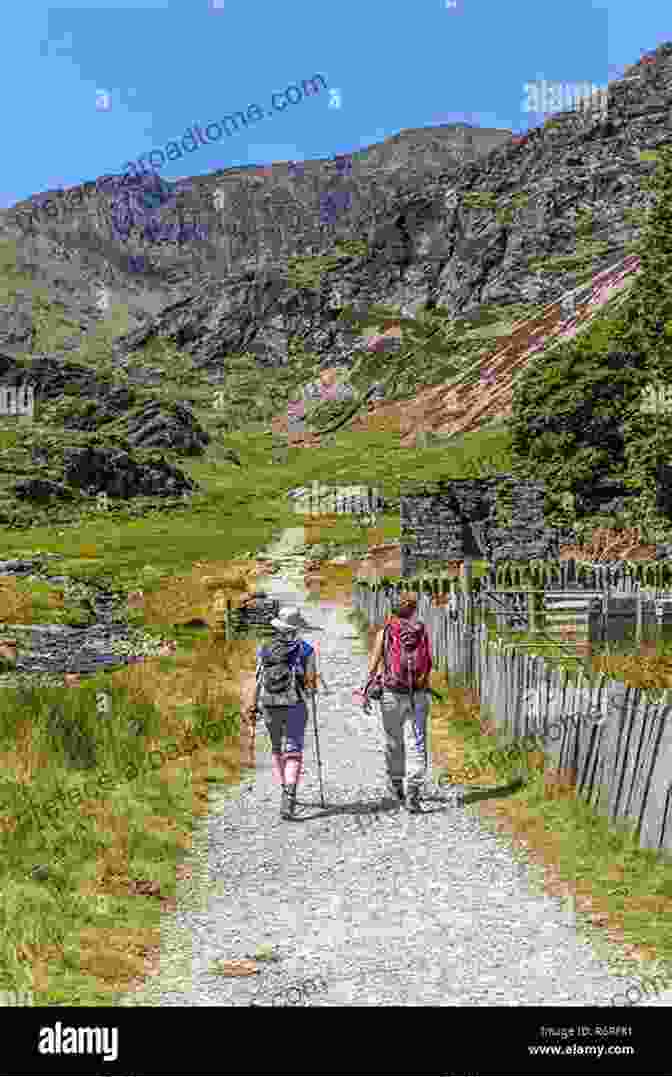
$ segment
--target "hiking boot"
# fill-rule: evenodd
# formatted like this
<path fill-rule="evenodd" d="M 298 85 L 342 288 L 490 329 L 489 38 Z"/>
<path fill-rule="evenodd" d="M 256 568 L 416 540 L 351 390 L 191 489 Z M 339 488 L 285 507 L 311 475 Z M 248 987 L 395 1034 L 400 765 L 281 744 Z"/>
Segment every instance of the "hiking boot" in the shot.
<path fill-rule="evenodd" d="M 293 819 L 296 807 L 296 783 L 292 785 L 287 785 L 283 787 L 281 807 L 280 814 L 283 819 Z"/>
<path fill-rule="evenodd" d="M 409 813 L 421 813 L 422 809 L 420 803 L 420 792 L 418 788 L 415 787 L 409 788 L 406 799 L 406 806 Z"/>

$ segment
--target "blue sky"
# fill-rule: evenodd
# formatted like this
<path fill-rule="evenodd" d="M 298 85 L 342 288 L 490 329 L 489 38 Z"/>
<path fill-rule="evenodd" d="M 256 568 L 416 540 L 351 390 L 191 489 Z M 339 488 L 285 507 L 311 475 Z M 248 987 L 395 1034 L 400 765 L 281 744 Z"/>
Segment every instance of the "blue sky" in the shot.
<path fill-rule="evenodd" d="M 0 208 L 48 189 L 65 188 L 123 171 L 125 162 L 182 137 L 193 122 L 203 126 L 256 103 L 269 111 L 273 94 L 320 73 L 330 88 L 165 166 L 160 172 L 167 180 L 242 165 L 325 157 L 354 151 L 409 128 L 456 122 L 523 131 L 544 118 L 523 111 L 524 84 L 538 79 L 604 85 L 669 37 L 669 5 L 659 0 L 594 0 L 566 0 L 558 5 L 525 0 L 504 4 L 489 0 L 419 0 L 415 3 L 343 0 L 336 4 L 304 0 L 278 5 L 249 0 L 74 0 L 66 7 L 49 6 L 41 0 L 7 4 L 3 18 L 4 129 Z M 109 94 L 109 110 L 96 107 L 99 94 Z"/>

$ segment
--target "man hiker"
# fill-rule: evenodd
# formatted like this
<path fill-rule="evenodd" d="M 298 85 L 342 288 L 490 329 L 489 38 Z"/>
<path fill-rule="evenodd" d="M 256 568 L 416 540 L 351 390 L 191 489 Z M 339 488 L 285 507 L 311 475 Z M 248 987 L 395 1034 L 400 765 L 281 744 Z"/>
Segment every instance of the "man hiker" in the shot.
<path fill-rule="evenodd" d="M 270 643 L 257 649 L 257 659 L 255 705 L 261 712 L 272 743 L 272 773 L 282 786 L 281 816 L 286 819 L 293 818 L 296 802 L 296 791 L 302 765 L 305 731 L 308 713 L 306 700 L 308 693 L 315 693 L 317 686 L 316 658 L 313 646 L 298 636 L 299 629 L 322 631 L 305 621 L 297 607 L 282 607 L 270 626 L 276 631 Z M 283 734 L 286 735 L 286 750 L 283 756 L 282 746 Z"/>
<path fill-rule="evenodd" d="M 420 790 L 426 775 L 428 761 L 426 737 L 430 698 L 429 688 L 432 665 L 430 640 L 425 625 L 416 620 L 417 600 L 409 595 L 393 608 L 393 613 L 375 639 L 367 683 L 364 690 L 364 711 L 370 713 L 370 699 L 379 699 L 386 740 L 386 769 L 392 792 L 400 801 L 404 800 L 403 784 L 406 768 L 405 731 L 409 731 L 409 763 L 407 779 L 406 805 L 409 812 L 420 813 Z"/>

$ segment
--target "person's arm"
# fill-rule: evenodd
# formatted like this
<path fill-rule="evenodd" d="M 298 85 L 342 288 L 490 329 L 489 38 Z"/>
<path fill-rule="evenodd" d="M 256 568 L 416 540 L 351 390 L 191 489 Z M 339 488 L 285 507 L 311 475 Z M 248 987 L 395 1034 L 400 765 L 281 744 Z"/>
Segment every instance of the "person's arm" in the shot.
<path fill-rule="evenodd" d="M 312 692 L 317 691 L 318 682 L 317 673 L 315 652 L 313 651 L 307 656 L 304 677 L 304 683 L 307 691 Z"/>
<path fill-rule="evenodd" d="M 250 688 L 251 694 L 251 705 L 253 713 L 256 713 L 261 682 L 260 677 L 262 665 L 261 660 L 261 648 L 257 648 L 256 661 L 254 685 Z"/>
<path fill-rule="evenodd" d="M 431 645 L 431 641 L 428 630 L 425 628 L 427 636 L 427 643 L 429 654 L 429 668 L 427 673 L 422 680 L 422 684 L 421 686 L 423 690 L 429 690 L 431 683 L 431 674 L 433 667 L 433 663 Z"/>
<path fill-rule="evenodd" d="M 257 686 L 256 676 L 251 673 L 241 675 L 240 709 L 242 717 L 249 722 L 253 722 L 256 709 Z"/>
<path fill-rule="evenodd" d="M 377 669 L 383 656 L 383 638 L 384 630 L 380 630 L 375 640 L 372 654 L 370 658 L 369 665 L 368 679 L 370 679 Z"/>

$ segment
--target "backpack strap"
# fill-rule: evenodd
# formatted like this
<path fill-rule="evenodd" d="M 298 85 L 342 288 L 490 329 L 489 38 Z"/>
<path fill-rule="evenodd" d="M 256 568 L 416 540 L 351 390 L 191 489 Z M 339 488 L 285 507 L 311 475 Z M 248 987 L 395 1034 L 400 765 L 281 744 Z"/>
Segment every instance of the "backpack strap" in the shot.
<path fill-rule="evenodd" d="M 263 645 L 259 651 L 257 662 L 255 704 L 256 705 L 263 678 L 264 659 L 269 657 L 269 647 Z M 304 655 L 302 645 L 297 654 L 298 663 L 302 667 L 304 679 L 307 666 L 307 661 L 308 655 Z M 295 676 L 295 685 L 299 696 L 302 701 L 305 701 L 304 683 L 303 687 Z M 290 668 L 295 668 L 297 664 L 295 661 Z M 306 641 L 300 640 L 301 645 Z"/>
<path fill-rule="evenodd" d="M 390 637 L 385 635 L 391 627 L 391 620 L 388 620 L 384 627 L 383 632 L 383 684 L 385 684 L 385 678 L 388 671 L 386 660 L 386 640 Z"/>

